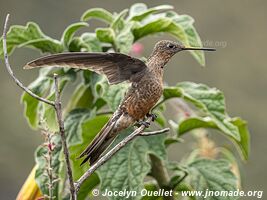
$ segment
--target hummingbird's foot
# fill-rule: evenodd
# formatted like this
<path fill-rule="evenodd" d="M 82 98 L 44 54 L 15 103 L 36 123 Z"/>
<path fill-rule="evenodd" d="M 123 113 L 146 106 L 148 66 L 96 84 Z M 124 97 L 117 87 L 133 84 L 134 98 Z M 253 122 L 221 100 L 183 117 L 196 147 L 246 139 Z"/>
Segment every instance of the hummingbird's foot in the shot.
<path fill-rule="evenodd" d="M 150 123 L 145 121 L 141 121 L 137 122 L 134 126 L 140 127 L 140 126 L 144 125 L 146 129 L 147 128 L 150 126 Z"/>
<path fill-rule="evenodd" d="M 153 113 L 149 113 L 145 115 L 148 117 L 152 117 L 152 121 L 155 121 L 157 119 L 157 115 Z"/>

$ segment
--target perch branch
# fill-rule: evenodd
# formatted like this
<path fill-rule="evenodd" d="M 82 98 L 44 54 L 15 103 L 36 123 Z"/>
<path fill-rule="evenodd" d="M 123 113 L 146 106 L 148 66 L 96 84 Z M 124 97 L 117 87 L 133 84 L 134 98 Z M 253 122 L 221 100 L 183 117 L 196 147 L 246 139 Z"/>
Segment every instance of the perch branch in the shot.
<path fill-rule="evenodd" d="M 24 90 L 27 93 L 31 96 L 47 104 L 54 106 L 54 102 L 48 100 L 37 95 L 30 90 L 21 83 L 15 76 L 13 72 L 9 63 L 8 56 L 6 40 L 7 31 L 9 18 L 9 14 L 7 14 L 4 26 L 3 35 L 3 47 L 4 55 L 5 65 L 8 72 L 18 86 Z"/>
<path fill-rule="evenodd" d="M 161 130 L 149 132 L 143 132 L 143 131 L 146 127 L 143 125 L 142 125 L 138 128 L 132 133 L 126 137 L 109 151 L 104 155 L 94 164 L 85 172 L 75 184 L 76 192 L 78 192 L 83 182 L 95 172 L 96 170 L 97 169 L 105 163 L 116 153 L 121 149 L 128 143 L 136 137 L 139 136 L 147 136 L 161 134 L 169 131 L 169 128 L 166 128 Z M 152 118 L 150 116 L 147 120 L 148 124 L 152 122 Z"/>
<path fill-rule="evenodd" d="M 55 92 L 55 106 L 54 106 L 57 118 L 57 121 L 59 126 L 59 130 L 61 138 L 65 160 L 67 167 L 67 171 L 69 180 L 71 197 L 72 200 L 76 200 L 77 198 L 76 192 L 73 179 L 69 153 L 67 146 L 66 138 L 65 133 L 64 123 L 62 117 L 62 113 L 60 93 L 58 83 L 58 78 L 56 74 L 54 74 Z"/>

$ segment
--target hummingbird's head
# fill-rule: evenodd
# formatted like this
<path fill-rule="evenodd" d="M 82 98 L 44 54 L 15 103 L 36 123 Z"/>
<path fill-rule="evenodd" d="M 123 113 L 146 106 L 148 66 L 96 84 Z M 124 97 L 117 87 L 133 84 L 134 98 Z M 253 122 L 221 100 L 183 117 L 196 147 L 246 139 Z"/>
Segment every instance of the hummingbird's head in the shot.
<path fill-rule="evenodd" d="M 215 51 L 215 49 L 211 48 L 192 47 L 187 47 L 182 44 L 173 41 L 167 40 L 162 40 L 158 42 L 157 42 L 154 48 L 154 50 L 153 52 L 160 56 L 168 58 L 172 57 L 172 56 L 181 51 L 186 50 L 196 50 L 211 51 Z"/>

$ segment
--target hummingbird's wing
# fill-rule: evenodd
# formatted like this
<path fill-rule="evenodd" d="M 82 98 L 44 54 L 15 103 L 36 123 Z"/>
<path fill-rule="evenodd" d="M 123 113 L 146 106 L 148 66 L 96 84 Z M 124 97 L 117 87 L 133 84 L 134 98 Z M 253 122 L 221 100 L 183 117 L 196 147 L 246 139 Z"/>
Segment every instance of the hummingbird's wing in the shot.
<path fill-rule="evenodd" d="M 34 68 L 51 66 L 56 67 L 67 67 L 81 69 L 85 69 L 94 71 L 97 73 L 106 75 L 110 84 L 116 84 L 128 80 L 132 82 L 136 81 L 144 73 L 139 73 L 147 68 L 146 64 L 142 61 L 138 59 L 124 54 L 118 53 L 98 53 L 76 52 L 72 52 L 70 53 L 66 53 L 54 54 L 42 57 L 32 61 L 28 63 L 24 66 L 24 69 L 30 69 Z"/>

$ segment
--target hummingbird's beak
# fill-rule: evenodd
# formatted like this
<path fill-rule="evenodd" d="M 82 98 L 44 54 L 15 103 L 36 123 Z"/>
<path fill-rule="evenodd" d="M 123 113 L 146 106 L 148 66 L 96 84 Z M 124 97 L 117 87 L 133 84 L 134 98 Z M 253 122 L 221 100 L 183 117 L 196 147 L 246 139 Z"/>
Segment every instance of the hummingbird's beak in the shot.
<path fill-rule="evenodd" d="M 216 49 L 214 48 L 208 48 L 194 47 L 183 47 L 180 49 L 185 50 L 196 50 L 209 51 L 216 51 Z"/>

